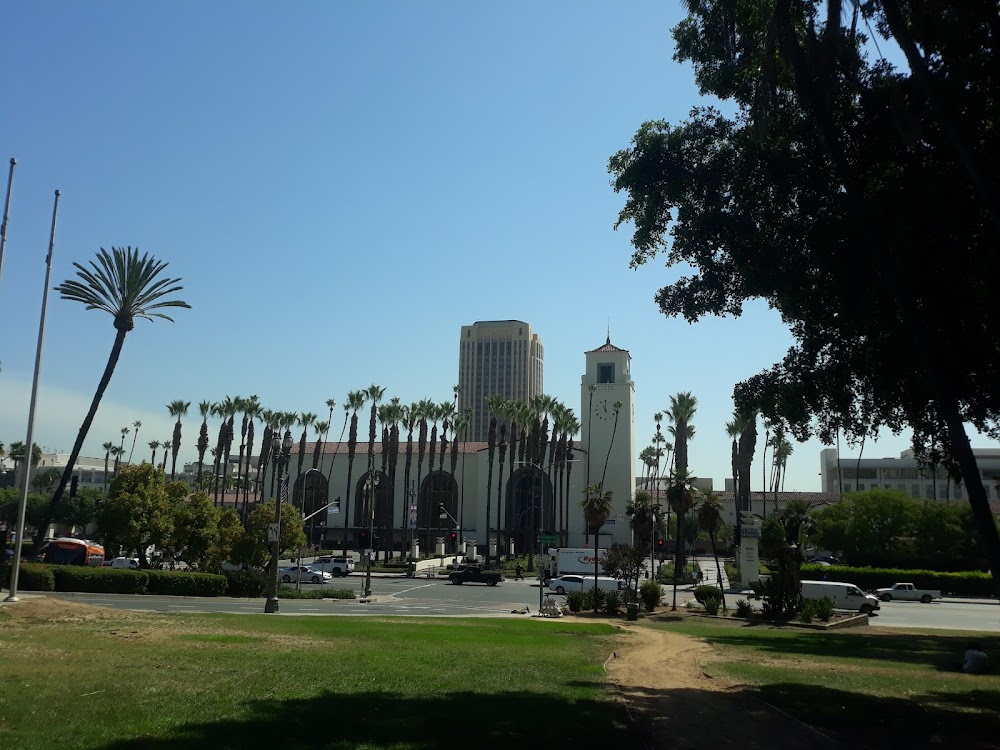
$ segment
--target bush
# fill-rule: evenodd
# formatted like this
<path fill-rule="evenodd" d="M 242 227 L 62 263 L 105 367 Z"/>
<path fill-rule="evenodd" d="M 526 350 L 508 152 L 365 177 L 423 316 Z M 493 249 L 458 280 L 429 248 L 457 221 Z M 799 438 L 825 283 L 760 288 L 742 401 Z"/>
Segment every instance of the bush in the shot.
<path fill-rule="evenodd" d="M 742 579 L 740 567 L 738 564 L 730 562 L 725 562 L 724 565 L 725 573 L 731 587 L 739 585 Z"/>
<path fill-rule="evenodd" d="M 812 599 L 804 599 L 799 612 L 799 618 L 802 623 L 810 623 L 816 614 L 816 600 Z"/>
<path fill-rule="evenodd" d="M 824 597 L 815 600 L 813 609 L 815 616 L 824 622 L 829 622 L 835 610 L 835 603 L 833 599 L 829 597 Z"/>
<path fill-rule="evenodd" d="M 745 599 L 740 599 L 736 601 L 736 616 L 742 618 L 747 619 L 751 617 L 753 612 L 750 602 Z"/>
<path fill-rule="evenodd" d="M 226 596 L 237 598 L 257 598 L 263 596 L 267 588 L 267 576 L 265 572 L 254 570 L 225 571 L 224 576 L 227 582 Z"/>
<path fill-rule="evenodd" d="M 55 579 L 55 590 L 69 592 L 144 594 L 148 591 L 149 571 L 69 566 L 59 565 L 52 568 Z"/>
<path fill-rule="evenodd" d="M 694 590 L 695 600 L 704 606 L 706 599 L 713 598 L 721 601 L 722 592 L 717 586 L 711 585 L 699 585 Z"/>
<path fill-rule="evenodd" d="M 593 588 L 591 589 L 587 589 L 582 592 L 584 596 L 583 605 L 583 609 L 588 610 L 600 610 L 602 607 L 604 599 L 604 592 L 599 589 Z"/>
<path fill-rule="evenodd" d="M 647 612 L 653 612 L 660 602 L 663 595 L 663 587 L 655 581 L 651 580 L 645 580 L 640 587 L 639 593 L 643 606 Z"/>
<path fill-rule="evenodd" d="M 28 563 L 22 562 L 19 570 L 18 589 L 28 591 L 55 591 L 55 582 L 51 567 L 43 564 Z M 10 578 L 12 571 L 12 564 L 5 560 L 0 566 L 0 586 L 9 588 Z"/>
<path fill-rule="evenodd" d="M 972 596 L 992 596 L 994 592 L 993 578 L 991 574 L 978 571 L 952 572 L 944 572 L 915 569 L 872 568 L 866 567 L 802 565 L 802 578 L 808 580 L 823 580 L 852 583 L 864 590 L 870 591 L 879 588 L 888 587 L 897 582 L 911 582 L 918 588 L 939 589 L 946 594 Z"/>
<path fill-rule="evenodd" d="M 149 578 L 148 593 L 153 594 L 185 596 L 222 596 L 227 592 L 228 582 L 226 576 L 213 574 L 176 571 L 153 570 L 148 572 Z"/>
<path fill-rule="evenodd" d="M 673 583 L 673 577 L 674 563 L 671 561 L 661 565 L 657 574 L 657 580 L 663 583 Z M 685 563 L 682 574 L 678 578 L 678 583 L 689 583 L 692 579 L 692 574 L 701 567 L 695 563 Z"/>
<path fill-rule="evenodd" d="M 280 585 L 278 589 L 278 595 L 279 599 L 325 599 L 352 600 L 356 598 L 354 592 L 349 589 L 330 589 L 296 590 L 294 586 Z"/>
<path fill-rule="evenodd" d="M 572 591 L 567 593 L 567 604 L 571 612 L 578 613 L 582 610 L 585 599 L 583 591 Z"/>
<path fill-rule="evenodd" d="M 713 595 L 705 598 L 702 603 L 707 614 L 714 616 L 718 614 L 721 603 L 721 598 Z"/>
<path fill-rule="evenodd" d="M 618 591 L 610 591 L 605 593 L 604 600 L 604 609 L 606 614 L 613 616 L 619 614 L 622 601 Z"/>

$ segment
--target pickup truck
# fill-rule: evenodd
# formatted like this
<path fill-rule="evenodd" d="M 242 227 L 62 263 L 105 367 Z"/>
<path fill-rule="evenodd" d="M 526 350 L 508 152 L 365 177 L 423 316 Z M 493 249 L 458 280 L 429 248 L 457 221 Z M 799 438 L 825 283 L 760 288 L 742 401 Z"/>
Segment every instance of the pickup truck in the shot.
<path fill-rule="evenodd" d="M 505 579 L 500 572 L 484 571 L 478 566 L 461 566 L 449 574 L 448 579 L 453 585 L 460 585 L 464 583 L 484 583 L 490 586 L 494 586 Z"/>
<path fill-rule="evenodd" d="M 911 583 L 897 583 L 890 587 L 877 589 L 875 593 L 882 601 L 903 600 L 919 601 L 924 603 L 928 603 L 935 599 L 941 599 L 941 590 L 934 590 L 918 589 Z"/>

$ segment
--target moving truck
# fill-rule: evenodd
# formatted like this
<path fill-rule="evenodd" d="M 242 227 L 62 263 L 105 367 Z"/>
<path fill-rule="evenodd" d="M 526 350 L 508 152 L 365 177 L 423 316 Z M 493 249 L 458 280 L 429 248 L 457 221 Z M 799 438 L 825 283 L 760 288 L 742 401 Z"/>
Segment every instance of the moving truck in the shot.
<path fill-rule="evenodd" d="M 800 591 L 803 599 L 820 599 L 826 597 L 832 599 L 836 609 L 847 610 L 864 613 L 869 615 L 880 608 L 879 600 L 875 597 L 862 591 L 855 584 L 829 581 L 812 581 L 802 580 Z"/>
<path fill-rule="evenodd" d="M 551 573 L 553 577 L 571 573 L 595 575 L 595 550 L 591 548 L 549 548 L 548 553 L 552 559 L 552 569 Z M 601 560 L 598 564 L 598 575 L 604 574 L 603 561 L 606 550 L 598 550 Z"/>

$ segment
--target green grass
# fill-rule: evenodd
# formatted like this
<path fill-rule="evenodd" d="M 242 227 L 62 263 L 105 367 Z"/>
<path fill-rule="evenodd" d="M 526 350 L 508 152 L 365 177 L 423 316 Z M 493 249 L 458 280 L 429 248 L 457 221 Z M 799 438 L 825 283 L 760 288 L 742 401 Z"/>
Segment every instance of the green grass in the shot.
<path fill-rule="evenodd" d="M 192 615 L 112 614 L 109 619 L 52 622 L 15 619 L 0 609 L 0 747 L 9 750 L 63 748 L 151 749 L 274 747 L 291 748 L 452 748 L 473 742 L 476 748 L 507 748 L 520 745 L 621 747 L 626 717 L 622 708 L 608 697 L 602 663 L 611 650 L 614 629 L 607 625 L 512 620 Z"/>
<path fill-rule="evenodd" d="M 705 665 L 708 673 L 748 684 L 750 694 L 846 742 L 864 736 L 866 745 L 902 746 L 912 742 L 916 747 L 960 737 L 968 738 L 964 747 L 990 747 L 1000 733 L 1000 635 L 925 630 L 908 632 L 868 629 L 819 632 L 690 620 L 659 626 L 682 634 L 703 638 L 717 647 L 722 660 Z M 980 676 L 964 675 L 959 668 L 967 642 L 976 641 L 992 656 L 993 674 Z"/>

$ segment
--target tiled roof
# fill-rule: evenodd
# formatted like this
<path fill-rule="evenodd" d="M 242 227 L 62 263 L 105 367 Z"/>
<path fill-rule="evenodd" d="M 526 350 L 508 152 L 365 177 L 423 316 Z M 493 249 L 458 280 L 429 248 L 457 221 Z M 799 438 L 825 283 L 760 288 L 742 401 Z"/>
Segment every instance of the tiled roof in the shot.
<path fill-rule="evenodd" d="M 628 350 L 617 347 L 610 342 L 610 337 L 608 337 L 605 344 L 595 349 L 589 351 L 586 353 L 615 352 L 621 352 L 628 353 Z"/>

